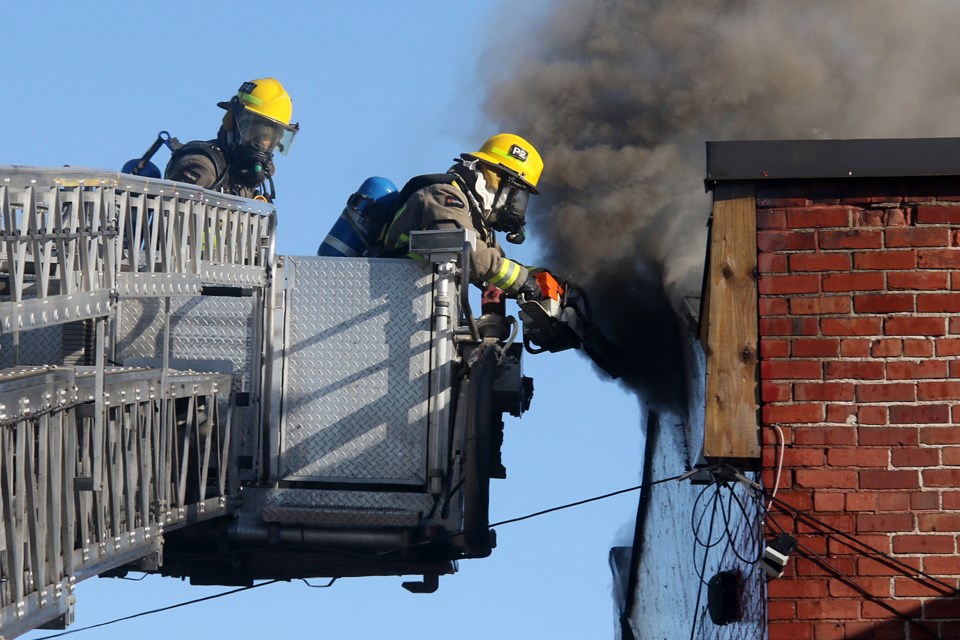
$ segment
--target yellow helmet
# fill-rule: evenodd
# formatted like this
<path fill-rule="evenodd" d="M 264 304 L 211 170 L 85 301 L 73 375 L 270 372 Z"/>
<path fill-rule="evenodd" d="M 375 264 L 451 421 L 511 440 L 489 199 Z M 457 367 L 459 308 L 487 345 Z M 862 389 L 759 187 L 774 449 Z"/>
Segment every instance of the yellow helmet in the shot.
<path fill-rule="evenodd" d="M 292 114 L 292 100 L 280 82 L 274 78 L 269 77 L 245 82 L 240 87 L 236 95 L 229 101 L 217 103 L 222 108 L 228 110 L 228 114 L 224 117 L 224 124 L 229 126 L 230 117 L 240 126 L 242 139 L 249 140 L 263 140 L 254 144 L 268 153 L 278 147 L 281 153 L 286 154 L 299 127 L 297 123 L 291 124 Z M 270 128 L 276 129 L 274 133 L 268 132 Z"/>
<path fill-rule="evenodd" d="M 543 168 L 543 161 L 537 150 L 528 142 L 518 135 L 507 133 L 501 133 L 490 138 L 484 143 L 479 151 L 467 154 L 465 156 L 478 159 L 518 179 L 532 193 L 538 193 L 536 186 L 540 178 Z"/>
<path fill-rule="evenodd" d="M 290 125 L 292 117 L 292 100 L 280 82 L 274 78 L 263 78 L 245 82 L 241 85 L 236 95 L 236 99 L 247 109 L 268 119 L 286 125 Z M 229 107 L 229 102 L 221 102 L 218 106 L 225 109 Z"/>

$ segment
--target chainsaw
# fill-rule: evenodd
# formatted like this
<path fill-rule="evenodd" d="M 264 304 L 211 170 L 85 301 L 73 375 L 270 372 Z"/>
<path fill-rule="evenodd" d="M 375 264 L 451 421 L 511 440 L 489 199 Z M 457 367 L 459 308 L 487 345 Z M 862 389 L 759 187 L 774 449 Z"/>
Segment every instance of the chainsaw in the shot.
<path fill-rule="evenodd" d="M 529 299 L 522 294 L 516 299 L 521 310 L 519 316 L 523 324 L 523 346 L 529 353 L 558 352 L 573 348 L 582 348 L 592 360 L 612 377 L 617 378 L 623 375 L 623 365 L 617 349 L 594 325 L 589 301 L 583 289 L 568 280 L 561 283 L 549 271 L 541 270 L 533 274 L 542 292 L 542 300 Z"/>

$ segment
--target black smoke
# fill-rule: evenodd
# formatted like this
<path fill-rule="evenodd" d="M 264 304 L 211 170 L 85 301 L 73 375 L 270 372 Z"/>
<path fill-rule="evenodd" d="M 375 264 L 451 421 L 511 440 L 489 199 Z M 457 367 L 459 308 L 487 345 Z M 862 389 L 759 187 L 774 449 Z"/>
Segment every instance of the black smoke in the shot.
<path fill-rule="evenodd" d="M 792 2 L 761 0 L 567 0 L 555 3 L 536 28 L 504 18 L 505 40 L 484 59 L 490 88 L 485 110 L 498 126 L 528 138 L 544 154 L 545 170 L 530 216 L 533 235 L 543 243 L 545 265 L 577 281 L 589 290 L 600 324 L 631 366 L 628 385 L 651 403 L 682 404 L 683 393 L 678 320 L 700 294 L 710 201 L 703 188 L 706 140 L 954 136 L 960 134 L 960 43 L 954 32 L 960 21 L 960 4 L 946 0 L 808 0 Z"/>

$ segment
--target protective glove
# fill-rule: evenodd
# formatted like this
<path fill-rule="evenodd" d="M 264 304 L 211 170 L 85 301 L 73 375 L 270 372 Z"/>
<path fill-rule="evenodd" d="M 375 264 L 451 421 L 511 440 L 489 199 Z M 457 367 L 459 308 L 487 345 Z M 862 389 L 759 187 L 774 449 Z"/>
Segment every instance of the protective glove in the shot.
<path fill-rule="evenodd" d="M 537 280 L 531 275 L 518 290 L 518 298 L 521 294 L 528 301 L 543 301 L 543 292 Z"/>

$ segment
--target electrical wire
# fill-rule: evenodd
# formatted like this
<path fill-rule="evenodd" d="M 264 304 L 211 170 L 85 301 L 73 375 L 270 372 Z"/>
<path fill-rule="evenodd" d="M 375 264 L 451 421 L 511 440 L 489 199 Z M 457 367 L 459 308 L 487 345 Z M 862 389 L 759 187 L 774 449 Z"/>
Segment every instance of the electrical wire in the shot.
<path fill-rule="evenodd" d="M 35 640 L 49 640 L 138 618 L 216 599 L 288 580 L 273 579 L 264 582 L 174 604 L 102 622 L 41 637 Z M 584 505 L 653 486 L 673 481 L 678 481 L 688 478 L 694 471 L 684 473 L 593 497 L 545 509 L 526 515 L 490 524 L 486 528 L 491 528 L 520 522 L 551 513 Z M 374 559 L 436 542 L 431 540 L 404 545 L 362 558 L 353 559 L 319 568 L 318 571 L 327 571 L 364 560 Z M 327 585 L 313 585 L 302 579 L 310 588 L 327 588 L 332 586 L 338 578 L 333 578 Z M 450 539 L 470 532 L 465 530 L 449 533 Z"/>
<path fill-rule="evenodd" d="M 901 612 L 886 602 L 880 597 L 870 593 L 860 585 L 855 582 L 854 578 L 832 565 L 809 547 L 798 542 L 797 548 L 805 558 L 831 574 L 849 587 L 902 620 L 914 625 L 930 637 L 936 640 L 940 637 L 933 634 L 916 619 Z"/>
<path fill-rule="evenodd" d="M 709 553 L 709 546 L 705 546 L 703 560 L 698 574 L 700 577 L 696 602 L 693 612 L 690 639 L 693 640 L 696 632 L 701 599 L 704 585 L 703 576 L 706 570 L 706 566 Z M 717 489 L 714 495 L 714 499 L 712 503 L 712 510 L 707 538 L 708 542 L 712 536 L 719 494 L 719 484 L 717 484 Z M 698 537 L 695 531 L 695 538 L 699 538 Z M 694 550 L 694 556 L 697 551 Z M 696 544 L 693 548 L 696 549 Z"/>
<path fill-rule="evenodd" d="M 778 490 L 781 477 L 785 447 L 785 437 L 781 428 L 777 422 L 771 425 L 777 435 L 778 445 L 777 468 L 775 476 L 774 484 L 770 498 L 770 502 L 767 503 L 766 509 L 769 509 L 773 498 L 775 497 Z"/>
<path fill-rule="evenodd" d="M 800 510 L 779 499 L 773 498 L 772 501 L 783 513 L 792 514 L 795 519 L 800 518 L 808 523 L 813 523 L 844 539 L 873 553 L 867 553 L 845 542 L 849 548 L 867 557 L 882 558 L 888 566 L 899 570 L 903 576 L 910 578 L 919 583 L 924 584 L 918 575 L 926 578 L 940 587 L 943 595 L 957 595 L 960 591 L 947 583 L 921 570 L 910 566 L 896 558 L 873 547 L 807 513 Z"/>

